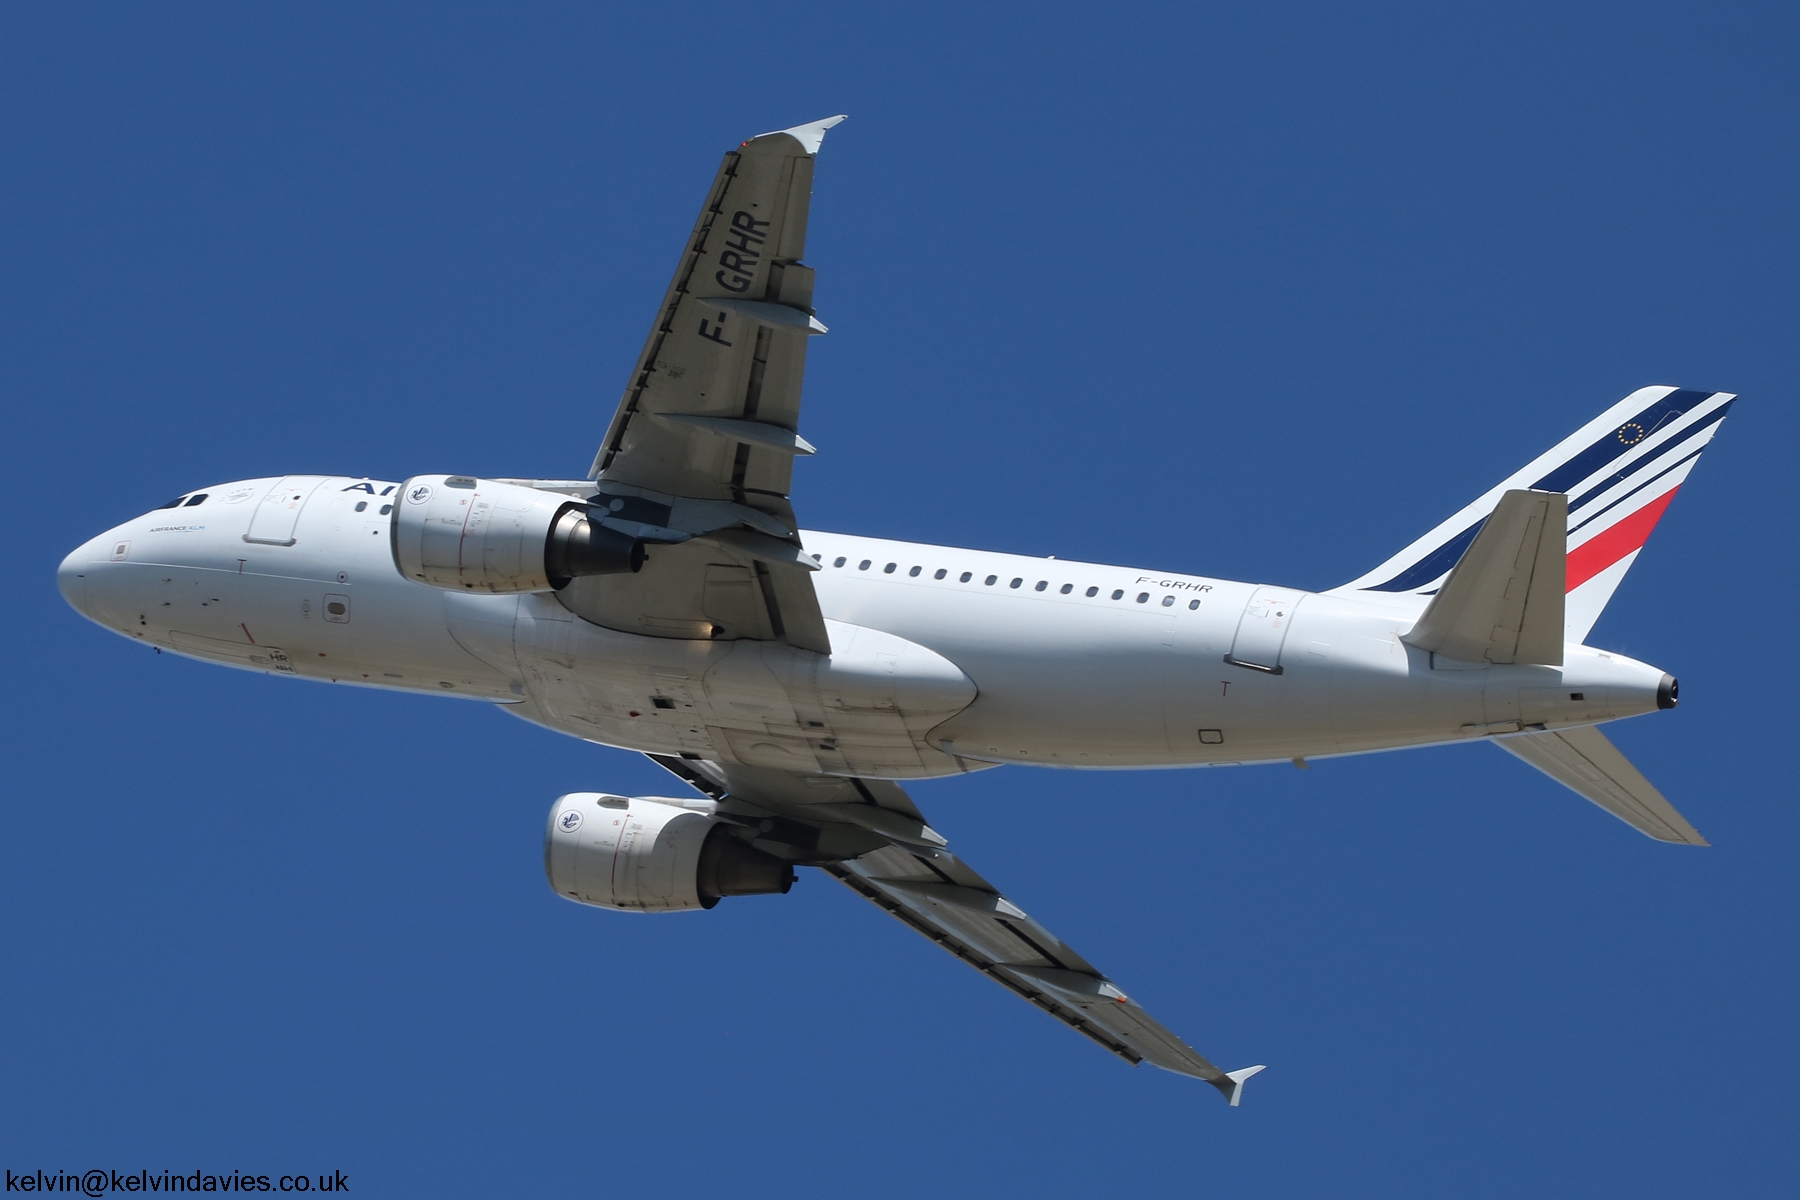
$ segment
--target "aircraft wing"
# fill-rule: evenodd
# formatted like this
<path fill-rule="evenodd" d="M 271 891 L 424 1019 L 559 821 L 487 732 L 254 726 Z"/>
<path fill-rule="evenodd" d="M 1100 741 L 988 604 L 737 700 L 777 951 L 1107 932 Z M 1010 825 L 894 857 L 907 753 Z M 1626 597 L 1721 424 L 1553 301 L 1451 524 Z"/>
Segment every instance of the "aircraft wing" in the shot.
<path fill-rule="evenodd" d="M 844 119 L 840 116 L 752 138 L 725 155 L 590 472 L 609 526 L 653 542 L 647 567 L 637 575 L 579 581 L 567 601 L 581 615 L 611 628 L 670 637 L 745 637 L 780 641 L 828 654 L 830 646 L 809 575 L 818 565 L 803 553 L 789 496 L 794 457 L 814 453 L 798 432 L 802 380 L 808 340 L 826 331 L 812 311 L 814 271 L 802 264 L 815 157 L 826 130 Z"/>
<path fill-rule="evenodd" d="M 1143 1062 L 1211 1083 L 1236 1107 L 1244 1081 L 1263 1067 L 1223 1072 L 1147 1013 L 1114 982 L 952 853 L 899 786 L 889 781 L 810 775 L 651 755 L 652 759 L 720 802 L 720 814 L 757 825 L 763 835 L 751 844 L 768 852 L 817 867 L 985 975 L 1134 1065 Z"/>

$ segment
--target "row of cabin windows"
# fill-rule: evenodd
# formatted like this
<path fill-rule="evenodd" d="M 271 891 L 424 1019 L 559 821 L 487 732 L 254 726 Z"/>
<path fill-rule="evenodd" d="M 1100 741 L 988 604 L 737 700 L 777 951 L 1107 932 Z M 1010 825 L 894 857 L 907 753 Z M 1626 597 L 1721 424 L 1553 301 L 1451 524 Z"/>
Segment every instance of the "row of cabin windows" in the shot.
<path fill-rule="evenodd" d="M 1019 589 L 1024 583 L 1024 577 L 1014 577 L 1007 586 L 1013 589 Z M 1063 583 L 1059 589 L 1059 594 L 1070 595 L 1075 585 L 1071 583 Z M 899 564 L 890 561 L 883 568 L 883 574 L 894 574 Z M 1049 585 L 1049 580 L 1038 580 L 1035 585 L 1034 591 L 1045 592 Z M 1148 602 L 1151 593 L 1141 591 L 1136 597 L 1136 603 L 1143 604 Z M 1176 598 L 1173 594 L 1163 596 L 1162 604 L 1165 608 L 1174 605 Z M 994 586 L 998 580 L 998 575 L 991 574 L 986 576 L 983 582 L 985 586 Z M 1114 589 L 1109 597 L 1116 601 L 1124 598 L 1126 592 L 1122 589 Z M 940 581 L 946 578 L 948 571 L 941 568 L 934 571 L 933 578 Z M 1089 586 L 1084 593 L 1089 599 L 1098 595 L 1099 587 Z M 959 575 L 959 582 L 968 583 L 973 577 L 972 572 L 964 571 Z M 843 568 L 848 560 L 840 555 L 833 562 L 833 568 Z M 864 559 L 858 565 L 856 569 L 866 571 L 872 566 L 872 560 Z M 908 570 L 909 578 L 921 575 L 922 567 L 915 565 Z M 1188 606 L 1190 610 L 1197 610 L 1202 602 L 1197 598 L 1191 600 Z"/>
<path fill-rule="evenodd" d="M 362 512 L 366 510 L 368 506 L 368 501 L 358 501 L 353 511 Z M 388 515 L 392 510 L 392 504 L 383 504 L 379 510 L 379 515 Z"/>

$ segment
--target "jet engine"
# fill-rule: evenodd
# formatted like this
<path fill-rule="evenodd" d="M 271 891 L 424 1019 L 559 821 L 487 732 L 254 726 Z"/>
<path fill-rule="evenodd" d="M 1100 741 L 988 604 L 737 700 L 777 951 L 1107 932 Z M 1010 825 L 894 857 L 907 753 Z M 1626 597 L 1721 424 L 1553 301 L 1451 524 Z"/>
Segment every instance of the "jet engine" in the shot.
<path fill-rule="evenodd" d="M 551 887 L 560 895 L 580 903 L 624 911 L 665 912 L 712 908 L 724 896 L 786 893 L 796 878 L 791 864 L 755 848 L 734 833 L 731 825 L 714 815 L 711 801 L 647 797 L 631 798 L 599 793 L 573 793 L 558 798 L 551 811 L 546 831 L 545 868 Z"/>
<path fill-rule="evenodd" d="M 414 476 L 399 486 L 389 533 L 395 566 L 407 578 L 445 589 L 511 593 L 558 590 L 576 577 L 634 572 L 641 568 L 645 555 L 643 542 L 591 521 L 584 505 L 570 496 L 465 476 Z"/>

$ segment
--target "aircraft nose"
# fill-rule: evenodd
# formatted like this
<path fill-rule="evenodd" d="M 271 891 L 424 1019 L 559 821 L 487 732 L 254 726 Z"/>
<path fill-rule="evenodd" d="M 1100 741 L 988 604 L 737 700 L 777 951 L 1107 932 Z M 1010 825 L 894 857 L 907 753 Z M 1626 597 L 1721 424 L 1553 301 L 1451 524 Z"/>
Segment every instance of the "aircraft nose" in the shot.
<path fill-rule="evenodd" d="M 79 613 L 87 617 L 85 576 L 88 565 L 88 548 L 86 544 L 67 554 L 57 569 L 57 585 L 66 602 Z"/>
<path fill-rule="evenodd" d="M 110 535 L 102 535 L 83 544 L 68 554 L 60 563 L 57 570 L 57 586 L 66 602 L 83 616 L 94 619 L 93 610 L 96 559 L 104 562 L 109 544 L 107 540 Z"/>

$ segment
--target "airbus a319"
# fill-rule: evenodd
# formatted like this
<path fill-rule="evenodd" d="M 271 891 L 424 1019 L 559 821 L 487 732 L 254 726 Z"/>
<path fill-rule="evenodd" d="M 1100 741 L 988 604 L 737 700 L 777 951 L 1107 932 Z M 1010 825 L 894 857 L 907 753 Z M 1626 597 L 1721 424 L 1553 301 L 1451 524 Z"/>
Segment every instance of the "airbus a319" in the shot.
<path fill-rule="evenodd" d="M 66 556 L 57 579 L 70 605 L 104 628 L 182 655 L 268 674 L 475 699 L 562 734 L 646 754 L 682 785 L 673 796 L 570 793 L 552 804 L 544 837 L 550 886 L 576 903 L 645 914 L 710 909 L 723 898 L 787 892 L 801 866 L 820 869 L 994 980 L 1119 1056 L 1208 1081 L 1234 1105 L 1254 1068 L 1217 1069 L 963 860 L 906 795 L 901 783 L 1016 764 L 1086 768 L 1207 767 L 1324 757 L 1454 742 L 1490 743 L 1533 765 L 1650 838 L 1699 847 L 1704 839 L 1598 730 L 1602 723 L 1676 706 L 1677 681 L 1659 668 L 1585 643 L 1590 630 L 1735 399 L 1731 394 L 1658 385 L 1634 392 L 1365 574 L 1327 591 L 802 530 L 789 496 L 794 459 L 815 452 L 798 430 L 806 346 L 826 329 L 813 310 L 814 270 L 802 262 L 816 154 L 837 117 L 751 139 L 725 155 L 587 479 L 507 479 L 439 473 L 392 481 L 302 474 L 207 485 L 101 534 Z"/>

